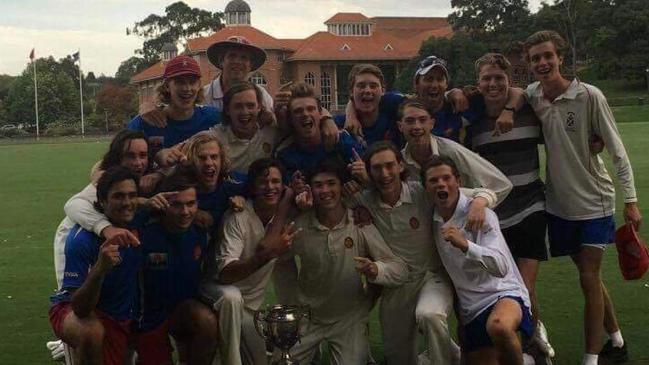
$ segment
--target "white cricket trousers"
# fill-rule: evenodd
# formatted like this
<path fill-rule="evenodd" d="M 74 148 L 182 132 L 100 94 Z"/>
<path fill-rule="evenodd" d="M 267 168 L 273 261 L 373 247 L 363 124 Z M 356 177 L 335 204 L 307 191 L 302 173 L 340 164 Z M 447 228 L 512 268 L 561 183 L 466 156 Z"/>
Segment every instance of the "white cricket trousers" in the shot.
<path fill-rule="evenodd" d="M 453 309 L 453 291 L 451 282 L 446 274 L 438 274 L 428 271 L 424 277 L 395 288 L 384 288 L 381 299 L 380 314 L 385 360 L 388 365 L 416 365 L 418 353 L 417 348 L 417 329 L 425 335 L 429 359 L 431 364 L 459 364 L 460 350 L 451 338 L 448 327 L 447 320 Z"/>

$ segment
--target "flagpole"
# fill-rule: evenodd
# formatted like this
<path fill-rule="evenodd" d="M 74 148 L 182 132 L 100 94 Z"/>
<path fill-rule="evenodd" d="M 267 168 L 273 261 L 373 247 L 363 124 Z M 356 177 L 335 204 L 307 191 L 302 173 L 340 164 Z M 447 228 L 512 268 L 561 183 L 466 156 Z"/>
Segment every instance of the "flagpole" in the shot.
<path fill-rule="evenodd" d="M 83 100 L 82 79 L 83 75 L 82 74 L 80 49 L 78 50 L 79 58 L 79 76 L 80 96 L 80 100 L 81 122 L 81 128 L 82 138 L 86 137 L 85 136 L 84 119 Z"/>
<path fill-rule="evenodd" d="M 36 64 L 35 59 L 32 59 L 32 62 L 34 74 L 34 83 L 35 101 L 35 105 L 36 125 L 36 137 L 38 141 L 39 139 L 39 117 L 38 104 L 37 83 L 36 68 Z"/>

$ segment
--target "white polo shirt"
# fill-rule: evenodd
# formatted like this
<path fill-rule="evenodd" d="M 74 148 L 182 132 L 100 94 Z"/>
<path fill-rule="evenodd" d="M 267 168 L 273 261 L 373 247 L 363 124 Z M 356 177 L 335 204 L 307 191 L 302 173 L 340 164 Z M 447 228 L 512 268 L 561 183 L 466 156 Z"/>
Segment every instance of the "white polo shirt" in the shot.
<path fill-rule="evenodd" d="M 637 201 L 632 168 L 630 162 L 616 126 L 614 118 L 605 97 L 598 88 L 574 79 L 565 92 L 552 101 L 547 100 L 543 95 L 541 84 L 536 82 L 528 86 L 526 91 L 530 104 L 541 121 L 547 158 L 546 167 L 546 204 L 548 212 L 567 220 L 583 220 L 599 218 L 615 214 L 615 193 L 613 183 L 600 156 L 589 151 L 589 138 L 594 135 L 600 136 L 603 140 L 615 167 L 624 198 L 624 203 Z"/>
<path fill-rule="evenodd" d="M 296 237 L 292 245 L 291 253 L 299 258 L 300 266 L 298 280 L 298 301 L 303 304 L 308 304 L 312 311 L 313 319 L 320 323 L 333 323 L 342 319 L 355 318 L 361 319 L 367 316 L 373 304 L 373 293 L 364 289 L 361 276 L 357 271 L 353 257 L 365 257 L 375 261 L 378 268 L 378 276 L 369 282 L 386 286 L 398 286 L 405 282 L 408 276 L 406 264 L 392 252 L 374 225 L 359 227 L 353 223 L 353 214 L 351 209 L 336 226 L 330 229 L 319 222 L 314 209 L 300 216 L 296 221 L 296 226 L 303 229 Z"/>
<path fill-rule="evenodd" d="M 464 324 L 468 323 L 503 296 L 509 296 L 520 297 L 528 308 L 530 307 L 529 295 L 518 269 L 500 230 L 498 217 L 491 209 L 485 209 L 486 217 L 484 226 L 477 234 L 464 230 L 471 200 L 461 193 L 453 216 L 446 223 L 436 211 L 433 217 L 435 229 L 435 242 L 442 261 L 452 281 L 459 299 L 460 309 L 460 316 Z M 469 242 L 469 249 L 464 253 L 442 237 L 441 228 L 450 225 L 458 227 Z"/>
<path fill-rule="evenodd" d="M 278 128 L 274 126 L 265 126 L 257 131 L 252 139 L 242 139 L 237 137 L 233 132 L 229 124 L 219 124 L 210 128 L 210 131 L 214 133 L 222 144 L 227 150 L 228 156 L 232 164 L 232 170 L 244 174 L 248 174 L 248 169 L 251 163 L 261 158 L 267 158 L 271 157 L 275 147 L 281 137 Z"/>
<path fill-rule="evenodd" d="M 223 235 L 219 242 L 216 260 L 219 274 L 228 264 L 235 261 L 247 259 L 253 256 L 258 244 L 265 235 L 265 228 L 254 210 L 252 200 L 246 200 L 242 212 L 227 211 L 223 219 Z M 277 259 L 273 259 L 246 278 L 232 284 L 240 290 L 245 307 L 254 310 L 258 310 L 264 301 L 266 287 L 271 275 Z"/>
<path fill-rule="evenodd" d="M 224 92 L 219 76 L 211 82 L 203 87 L 205 100 L 203 104 L 217 108 L 221 113 L 223 110 L 223 100 Z M 273 98 L 264 87 L 263 87 L 257 85 L 255 86 L 261 90 L 262 96 L 262 104 L 265 109 L 272 112 L 273 110 Z"/>

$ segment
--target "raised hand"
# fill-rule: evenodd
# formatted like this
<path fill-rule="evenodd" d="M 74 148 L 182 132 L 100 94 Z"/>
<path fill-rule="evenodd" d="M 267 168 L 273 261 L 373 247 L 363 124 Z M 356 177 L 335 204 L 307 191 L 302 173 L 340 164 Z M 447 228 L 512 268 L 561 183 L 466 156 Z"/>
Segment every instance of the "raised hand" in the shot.
<path fill-rule="evenodd" d="M 356 269 L 359 273 L 364 275 L 368 278 L 373 280 L 377 277 L 378 273 L 378 266 L 374 262 L 367 258 L 363 257 L 352 257 L 356 262 Z"/>
<path fill-rule="evenodd" d="M 163 211 L 169 208 L 170 206 L 169 200 L 173 199 L 179 192 L 163 192 L 155 195 L 147 200 L 146 205 L 149 209 L 154 210 Z"/>
<path fill-rule="evenodd" d="M 347 165 L 347 167 L 352 177 L 362 185 L 367 185 L 369 182 L 369 177 L 366 168 L 365 163 L 362 158 L 355 149 L 352 149 L 353 157 L 352 161 Z"/>
<path fill-rule="evenodd" d="M 447 226 L 442 228 L 442 237 L 451 244 L 455 247 L 460 249 L 465 253 L 468 248 L 468 242 L 459 228 L 455 226 Z"/>
<path fill-rule="evenodd" d="M 130 231 L 126 229 L 112 226 L 108 226 L 102 230 L 101 234 L 105 239 L 113 244 L 123 247 L 133 246 L 136 247 L 140 245 L 140 241 L 136 235 Z"/>

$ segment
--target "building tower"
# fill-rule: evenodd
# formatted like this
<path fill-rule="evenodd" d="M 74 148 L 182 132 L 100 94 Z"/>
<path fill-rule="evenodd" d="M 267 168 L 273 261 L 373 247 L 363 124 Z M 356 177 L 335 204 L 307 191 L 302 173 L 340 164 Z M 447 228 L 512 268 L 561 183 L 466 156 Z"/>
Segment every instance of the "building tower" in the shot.
<path fill-rule="evenodd" d="M 167 62 L 177 56 L 178 52 L 178 50 L 175 44 L 169 43 L 165 43 L 162 48 L 161 51 L 160 57 L 162 61 Z"/>
<path fill-rule="evenodd" d="M 226 26 L 249 25 L 251 24 L 251 9 L 249 5 L 243 0 L 232 0 L 226 5 L 224 13 L 225 16 Z"/>

